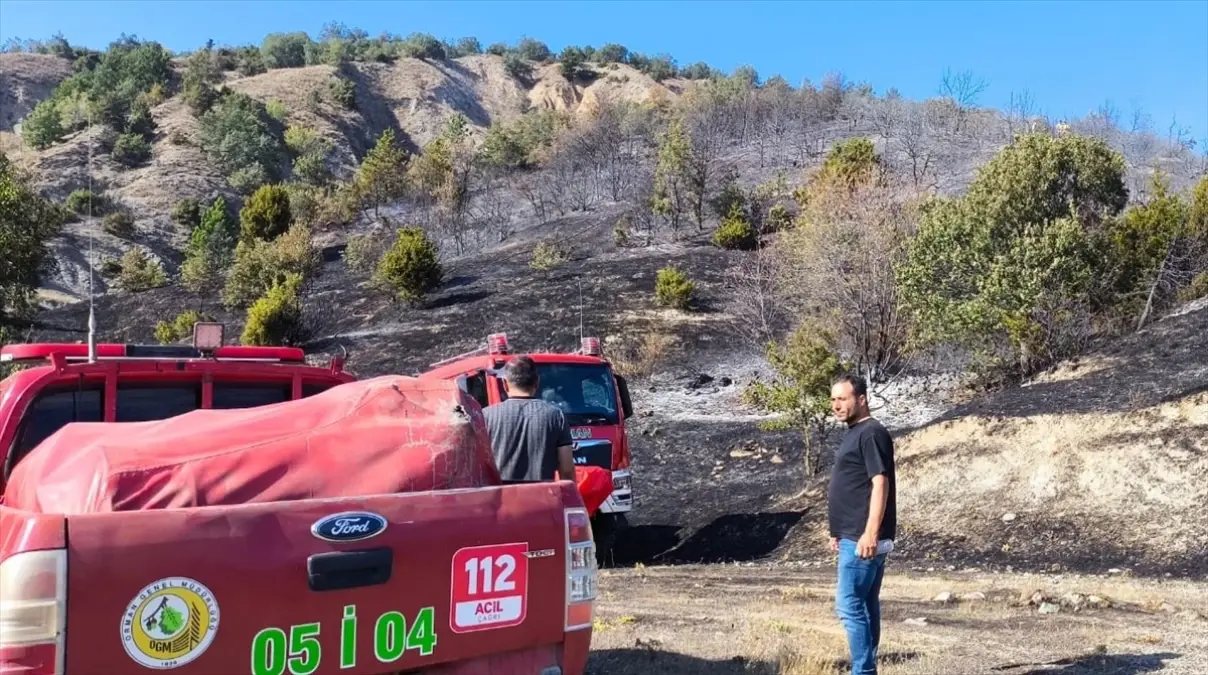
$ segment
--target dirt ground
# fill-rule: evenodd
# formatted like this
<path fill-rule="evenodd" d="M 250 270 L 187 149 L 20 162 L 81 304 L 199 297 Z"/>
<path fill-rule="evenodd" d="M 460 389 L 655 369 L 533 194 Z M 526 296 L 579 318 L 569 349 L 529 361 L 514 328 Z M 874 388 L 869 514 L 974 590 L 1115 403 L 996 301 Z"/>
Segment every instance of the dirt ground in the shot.
<path fill-rule="evenodd" d="M 890 565 L 883 587 L 882 675 L 1038 675 L 1050 673 L 1085 675 L 1190 674 L 1208 672 L 1208 583 L 1143 580 L 1121 577 L 967 573 L 917 575 Z M 749 565 L 645 567 L 602 571 L 589 675 L 846 675 L 846 644 L 842 628 L 833 612 L 833 568 L 797 569 Z M 952 594 L 950 602 L 937 599 L 944 593 Z"/>

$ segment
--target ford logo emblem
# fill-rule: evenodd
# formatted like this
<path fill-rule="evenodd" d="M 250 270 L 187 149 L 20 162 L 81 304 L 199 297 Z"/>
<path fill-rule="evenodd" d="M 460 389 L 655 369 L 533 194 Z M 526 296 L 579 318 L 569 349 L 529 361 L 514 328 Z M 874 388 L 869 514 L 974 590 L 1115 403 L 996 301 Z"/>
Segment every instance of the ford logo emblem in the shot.
<path fill-rule="evenodd" d="M 312 535 L 320 539 L 332 542 L 348 542 L 364 540 L 376 536 L 385 530 L 387 525 L 386 519 L 378 514 L 367 512 L 343 512 L 327 516 L 314 523 L 311 528 Z"/>

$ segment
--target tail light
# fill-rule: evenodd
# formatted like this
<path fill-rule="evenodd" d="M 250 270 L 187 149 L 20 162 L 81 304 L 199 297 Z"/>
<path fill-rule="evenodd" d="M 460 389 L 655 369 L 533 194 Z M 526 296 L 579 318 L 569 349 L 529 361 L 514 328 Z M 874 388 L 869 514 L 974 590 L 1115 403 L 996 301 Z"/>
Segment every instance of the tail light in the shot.
<path fill-rule="evenodd" d="M 567 557 L 566 615 L 565 630 L 570 631 L 591 628 L 596 594 L 597 567 L 593 534 L 587 510 L 582 508 L 565 509 Z"/>
<path fill-rule="evenodd" d="M 19 673 L 23 675 L 62 675 L 64 671 L 67 567 L 67 551 L 60 549 L 20 553 L 0 562 L 0 673 Z"/>

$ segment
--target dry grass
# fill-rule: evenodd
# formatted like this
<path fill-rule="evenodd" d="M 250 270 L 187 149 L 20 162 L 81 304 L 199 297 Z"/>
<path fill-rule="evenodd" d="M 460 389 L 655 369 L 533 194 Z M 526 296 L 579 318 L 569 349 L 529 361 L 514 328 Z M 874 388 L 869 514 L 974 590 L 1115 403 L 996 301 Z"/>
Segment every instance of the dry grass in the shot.
<path fill-rule="evenodd" d="M 1203 673 L 1208 659 L 1208 596 L 1202 583 L 1000 575 L 907 576 L 894 571 L 887 576 L 883 593 L 882 675 L 940 675 L 990 673 L 1033 675 L 1043 672 L 1118 675 L 1146 672 Z M 833 571 L 797 572 L 756 567 L 704 566 L 603 572 L 591 675 L 846 675 L 847 648 L 845 634 L 833 611 Z M 1180 611 L 1152 613 L 1129 606 L 1040 614 L 1035 606 L 1017 600 L 1036 589 L 1052 595 L 1076 587 L 1082 592 L 1120 598 L 1163 598 Z M 942 589 L 960 596 L 982 591 L 988 598 L 941 604 L 931 600 Z M 1064 670 L 1035 670 L 1047 664 Z"/>
<path fill-rule="evenodd" d="M 55 86 L 72 74 L 72 63 L 65 59 L 50 55 L 25 53 L 0 53 L 0 131 L 10 131 L 41 101 L 48 97 Z"/>
<path fill-rule="evenodd" d="M 645 332 L 636 337 L 626 337 L 609 341 L 608 350 L 608 357 L 615 369 L 625 377 L 636 378 L 647 378 L 654 374 L 668 359 L 677 342 L 673 336 L 656 332 Z"/>

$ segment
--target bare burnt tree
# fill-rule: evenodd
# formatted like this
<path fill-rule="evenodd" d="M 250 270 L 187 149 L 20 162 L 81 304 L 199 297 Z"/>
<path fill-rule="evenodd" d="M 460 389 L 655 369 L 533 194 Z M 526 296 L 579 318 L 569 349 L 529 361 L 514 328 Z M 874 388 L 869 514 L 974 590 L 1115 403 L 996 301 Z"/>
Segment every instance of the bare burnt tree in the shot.
<path fill-rule="evenodd" d="M 735 127 L 732 123 L 734 118 L 729 115 L 733 110 L 725 101 L 716 95 L 704 94 L 697 105 L 691 106 L 685 114 L 685 126 L 692 149 L 684 171 L 688 189 L 689 207 L 699 230 L 704 228 L 705 210 L 710 189 L 717 171 L 717 160 L 725 147 L 729 134 Z"/>
<path fill-rule="evenodd" d="M 898 197 L 892 178 L 882 175 L 876 181 L 850 188 L 844 185 L 820 186 L 814 190 L 803 214 L 811 227 L 788 230 L 778 244 L 778 274 L 789 309 L 797 316 L 825 317 L 836 325 L 842 351 L 851 355 L 871 382 L 883 381 L 903 366 L 907 321 L 898 301 L 894 267 L 916 227 L 917 216 L 907 200 Z"/>
<path fill-rule="evenodd" d="M 900 96 L 886 96 L 888 97 L 873 102 L 871 116 L 873 125 L 877 132 L 886 143 L 895 138 L 905 118 L 905 104 Z"/>
<path fill-rule="evenodd" d="M 1030 123 L 1032 118 L 1036 113 L 1038 109 L 1034 95 L 1027 88 L 1019 92 L 1011 91 L 1004 117 L 1007 123 L 1009 141 L 1017 134 L 1030 132 Z"/>
<path fill-rule="evenodd" d="M 781 151 L 786 144 L 793 125 L 793 111 L 797 98 L 784 79 L 770 81 L 760 92 L 760 108 L 763 119 L 760 138 L 760 166 L 765 166 L 765 148 L 770 150 L 770 162 L 775 165 L 779 164 L 782 158 Z"/>
<path fill-rule="evenodd" d="M 968 112 L 976 105 L 980 96 L 989 85 L 986 81 L 969 70 L 953 73 L 950 69 L 946 69 L 940 83 L 939 94 L 952 105 L 955 111 L 955 132 L 959 133 L 963 130 Z"/>
<path fill-rule="evenodd" d="M 508 182 L 507 177 L 496 172 L 485 173 L 480 180 L 482 188 L 474 197 L 471 203 L 471 213 L 478 229 L 485 234 L 489 232 L 496 243 L 503 242 L 514 233 L 512 214 L 508 192 Z"/>
<path fill-rule="evenodd" d="M 726 274 L 726 285 L 729 290 L 726 312 L 731 316 L 730 329 L 748 345 L 762 350 L 765 345 L 779 337 L 790 317 L 783 294 L 779 286 L 781 279 L 777 269 L 777 256 L 769 249 L 760 244 L 753 254 L 728 270 Z"/>
<path fill-rule="evenodd" d="M 898 140 L 898 144 L 906 158 L 907 168 L 917 194 L 926 187 L 936 187 L 936 182 L 928 177 L 933 175 L 933 162 L 937 154 L 937 141 L 933 120 L 927 107 L 922 105 L 912 105 L 908 110 L 902 125 Z"/>

